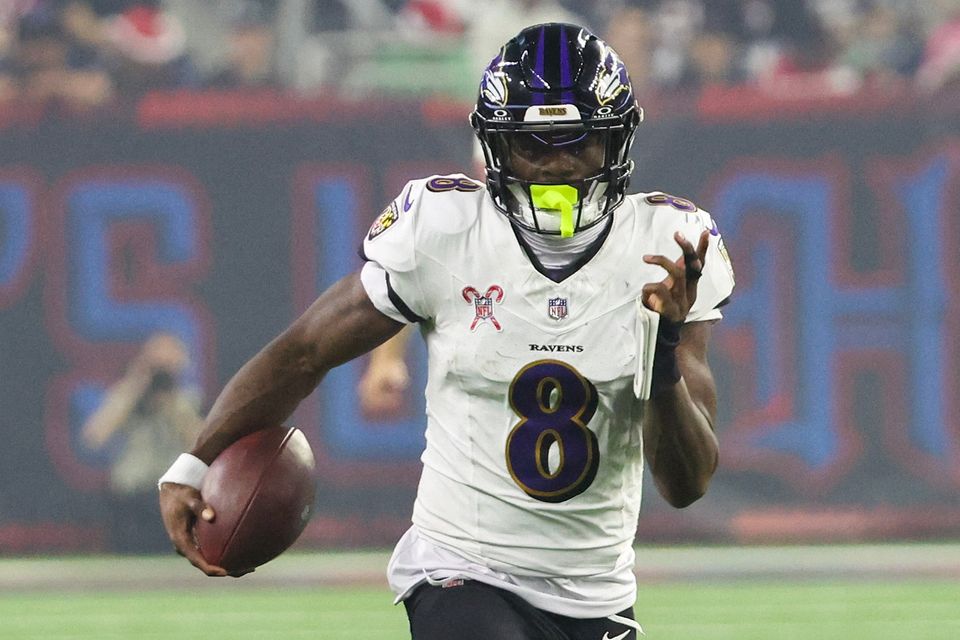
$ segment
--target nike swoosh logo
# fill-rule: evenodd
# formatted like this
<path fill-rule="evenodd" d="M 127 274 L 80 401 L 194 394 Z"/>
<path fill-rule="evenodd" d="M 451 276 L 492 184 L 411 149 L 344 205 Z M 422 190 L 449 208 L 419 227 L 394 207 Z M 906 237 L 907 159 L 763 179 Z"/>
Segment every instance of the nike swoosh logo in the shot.
<path fill-rule="evenodd" d="M 609 636 L 609 632 L 605 632 L 604 636 L 603 636 L 602 640 L 621 640 L 627 636 L 630 632 L 630 629 L 618 635 L 613 637 Z"/>
<path fill-rule="evenodd" d="M 403 207 L 403 211 L 406 212 L 410 209 L 413 203 L 410 197 L 412 190 L 412 184 L 408 189 L 404 199 Z"/>

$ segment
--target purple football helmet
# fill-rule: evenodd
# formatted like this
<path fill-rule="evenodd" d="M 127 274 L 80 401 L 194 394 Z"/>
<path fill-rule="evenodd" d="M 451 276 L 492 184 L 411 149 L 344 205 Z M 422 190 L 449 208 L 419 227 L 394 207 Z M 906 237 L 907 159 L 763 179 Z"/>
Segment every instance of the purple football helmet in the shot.
<path fill-rule="evenodd" d="M 598 223 L 622 202 L 634 164 L 628 157 L 634 134 L 643 114 L 634 96 L 626 68 L 614 50 L 588 30 L 571 24 L 549 23 L 526 28 L 505 44 L 483 73 L 477 103 L 470 120 L 484 152 L 487 187 L 496 205 L 516 224 L 541 233 L 567 235 Z M 517 158 L 530 157 L 537 144 L 544 150 L 560 150 L 577 155 L 589 144 L 597 156 L 602 148 L 603 160 L 591 175 L 563 181 L 521 179 L 516 172 Z M 568 208 L 566 228 L 562 231 L 558 211 L 537 195 L 551 189 L 564 194 L 572 208 Z"/>

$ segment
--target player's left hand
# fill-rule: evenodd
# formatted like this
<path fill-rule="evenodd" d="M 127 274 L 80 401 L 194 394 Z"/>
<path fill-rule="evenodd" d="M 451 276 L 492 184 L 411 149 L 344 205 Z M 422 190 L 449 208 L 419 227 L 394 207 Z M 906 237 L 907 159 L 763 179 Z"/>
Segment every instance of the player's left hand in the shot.
<path fill-rule="evenodd" d="M 642 290 L 641 298 L 646 307 L 660 314 L 662 320 L 676 323 L 683 322 L 696 300 L 698 283 L 705 265 L 705 258 L 709 242 L 709 230 L 704 230 L 700 235 L 698 244 L 695 249 L 690 241 L 679 231 L 674 234 L 674 239 L 681 248 L 683 254 L 676 262 L 662 255 L 645 255 L 643 259 L 645 263 L 661 266 L 668 274 L 666 278 L 659 282 L 645 284 Z"/>

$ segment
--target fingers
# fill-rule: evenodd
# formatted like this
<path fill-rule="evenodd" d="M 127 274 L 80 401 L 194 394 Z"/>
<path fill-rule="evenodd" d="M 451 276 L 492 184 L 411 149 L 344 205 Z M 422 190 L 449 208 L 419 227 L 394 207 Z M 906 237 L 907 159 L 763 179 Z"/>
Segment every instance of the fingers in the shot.
<path fill-rule="evenodd" d="M 160 505 L 161 515 L 170 540 L 173 544 L 177 553 L 183 556 L 193 565 L 209 576 L 227 576 L 227 571 L 221 567 L 211 564 L 204 559 L 195 539 L 193 527 L 198 518 L 211 522 L 215 519 L 216 515 L 214 510 L 202 500 L 199 491 L 190 487 L 173 483 L 163 483 L 160 493 Z"/>
<path fill-rule="evenodd" d="M 182 554 L 191 564 L 211 577 L 225 577 L 229 575 L 227 571 L 221 567 L 210 564 L 204 559 L 198 548 L 194 547 L 190 550 L 184 551 Z"/>
<path fill-rule="evenodd" d="M 706 254 L 709 246 L 710 232 L 708 229 L 701 232 L 697 249 L 697 254 L 701 262 L 701 269 L 705 264 Z"/>
<path fill-rule="evenodd" d="M 205 573 L 206 575 L 220 577 L 227 575 L 226 569 L 208 563 L 204 558 L 194 538 L 192 527 L 185 524 L 172 531 L 168 528 L 168 534 L 176 552 L 188 560 L 191 564 Z"/>
<path fill-rule="evenodd" d="M 674 239 L 681 248 L 683 254 L 684 276 L 687 281 L 696 281 L 701 277 L 705 262 L 706 253 L 709 243 L 709 231 L 704 229 L 699 236 L 697 248 L 695 249 L 682 233 L 678 231 L 674 233 Z"/>
<path fill-rule="evenodd" d="M 641 299 L 645 307 L 651 310 L 659 313 L 662 307 L 662 300 L 654 296 L 654 293 L 652 289 L 652 285 L 645 285 L 642 290 L 641 295 Z"/>
<path fill-rule="evenodd" d="M 208 522 L 213 522 L 216 516 L 215 512 L 212 507 L 211 507 L 198 498 L 192 498 L 187 501 L 187 506 L 196 518 L 200 518 Z"/>
<path fill-rule="evenodd" d="M 656 264 L 666 270 L 669 276 L 675 280 L 688 279 L 696 279 L 701 276 L 709 243 L 709 231 L 705 230 L 700 234 L 696 249 L 692 244 L 680 231 L 675 232 L 674 237 L 682 252 L 682 259 L 675 261 L 661 255 L 644 255 L 643 260 L 649 264 Z"/>
<path fill-rule="evenodd" d="M 171 536 L 171 540 L 174 544 L 176 552 L 185 558 L 195 567 L 202 571 L 207 575 L 213 577 L 223 577 L 228 575 L 227 571 L 221 567 L 211 564 L 205 560 L 200 550 L 197 546 L 192 534 Z"/>
<path fill-rule="evenodd" d="M 644 284 L 641 293 L 641 300 L 646 307 L 651 310 L 670 320 L 675 321 L 678 313 L 678 308 L 675 302 L 668 286 L 662 282 Z"/>
<path fill-rule="evenodd" d="M 645 255 L 643 258 L 644 262 L 662 267 L 666 271 L 671 281 L 668 285 L 675 281 L 681 281 L 684 277 L 684 268 L 676 262 L 662 255 Z"/>

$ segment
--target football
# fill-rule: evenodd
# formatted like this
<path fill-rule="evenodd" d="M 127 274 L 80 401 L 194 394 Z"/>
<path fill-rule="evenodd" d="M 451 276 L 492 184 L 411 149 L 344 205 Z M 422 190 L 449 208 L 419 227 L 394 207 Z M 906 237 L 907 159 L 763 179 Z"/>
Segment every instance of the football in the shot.
<path fill-rule="evenodd" d="M 304 434 L 297 428 L 269 427 L 245 436 L 224 450 L 212 463 L 204 479 L 201 491 L 204 501 L 214 509 L 216 516 L 211 523 L 198 518 L 195 527 L 196 538 L 203 557 L 212 564 L 220 566 L 232 573 L 247 572 L 271 560 L 290 547 L 303 531 L 312 513 L 315 494 L 314 455 Z"/>

